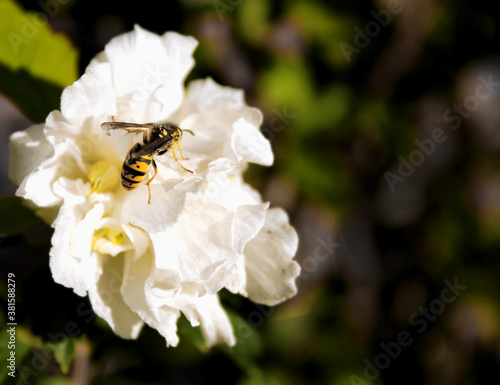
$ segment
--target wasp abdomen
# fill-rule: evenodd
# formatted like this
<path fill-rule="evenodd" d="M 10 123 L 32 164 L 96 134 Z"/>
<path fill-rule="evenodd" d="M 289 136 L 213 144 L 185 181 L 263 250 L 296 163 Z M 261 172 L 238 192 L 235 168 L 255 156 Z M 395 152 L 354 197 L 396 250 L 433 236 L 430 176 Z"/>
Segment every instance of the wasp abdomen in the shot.
<path fill-rule="evenodd" d="M 126 159 L 123 164 L 122 168 L 121 175 L 122 186 L 127 190 L 132 190 L 137 188 L 144 179 L 151 165 L 152 161 L 152 155 L 137 155 L 136 153 L 138 149 L 135 145 L 129 153 Z"/>

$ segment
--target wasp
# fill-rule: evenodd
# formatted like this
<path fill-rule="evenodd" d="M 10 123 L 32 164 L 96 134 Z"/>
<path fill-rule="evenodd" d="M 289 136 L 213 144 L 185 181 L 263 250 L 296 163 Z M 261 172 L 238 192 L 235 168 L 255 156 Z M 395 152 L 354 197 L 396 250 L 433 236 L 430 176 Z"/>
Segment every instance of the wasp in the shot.
<path fill-rule="evenodd" d="M 175 160 L 181 168 L 190 173 L 194 173 L 181 165 L 173 148 L 177 146 L 183 160 L 189 160 L 183 156 L 180 140 L 183 133 L 182 129 L 170 123 L 149 123 L 141 124 L 125 122 L 116 122 L 112 116 L 113 121 L 101 123 L 101 127 L 109 137 L 111 130 L 121 129 L 127 131 L 127 134 L 132 134 L 137 135 L 142 133 L 143 137 L 143 143 L 136 143 L 129 151 L 123 163 L 121 173 L 121 182 L 124 189 L 131 190 L 137 188 L 144 179 L 152 164 L 154 171 L 154 175 L 147 183 L 148 191 L 149 195 L 148 204 L 151 204 L 151 194 L 150 185 L 156 176 L 158 172 L 157 166 L 153 157 L 165 154 L 168 150 L 172 151 Z M 195 135 L 189 130 L 184 130 L 193 135 Z"/>

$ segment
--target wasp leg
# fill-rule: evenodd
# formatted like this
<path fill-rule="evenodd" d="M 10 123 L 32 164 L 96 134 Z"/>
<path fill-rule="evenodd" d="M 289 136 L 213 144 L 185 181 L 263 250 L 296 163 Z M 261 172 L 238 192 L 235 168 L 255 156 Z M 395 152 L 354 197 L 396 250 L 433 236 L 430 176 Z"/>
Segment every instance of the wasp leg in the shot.
<path fill-rule="evenodd" d="M 105 130 L 106 135 L 110 135 L 109 131 L 111 130 L 115 130 L 119 129 L 127 131 L 126 135 L 127 134 L 134 134 L 136 135 L 142 133 L 143 135 L 143 140 L 145 144 L 147 142 L 148 134 L 148 130 L 146 129 L 136 128 L 132 129 L 115 125 L 114 125 L 110 122 L 106 122 L 101 125 L 102 129 Z M 116 122 L 112 121 L 114 122 L 112 123 L 118 123 Z"/>
<path fill-rule="evenodd" d="M 174 150 L 174 146 L 170 147 L 170 150 L 171 148 L 173 154 L 176 161 L 182 169 L 191 173 L 193 173 L 193 171 L 192 171 L 188 169 L 187 169 L 181 165 Z M 182 154 L 182 149 L 181 151 L 181 156 Z M 182 159 L 186 160 L 185 158 Z M 178 145 L 178 142 L 177 143 Z M 179 147 L 180 149 L 180 146 Z"/>
<path fill-rule="evenodd" d="M 176 143 L 179 149 L 181 156 L 182 159 L 185 160 L 189 160 L 189 158 L 185 158 L 183 155 L 182 149 L 181 145 L 179 141 L 176 142 Z"/>
<path fill-rule="evenodd" d="M 158 173 L 157 165 L 156 164 L 153 158 L 152 161 L 152 165 L 154 169 L 154 173 L 155 172 L 153 176 L 147 183 L 148 191 L 149 195 L 148 204 L 150 204 L 151 198 L 151 194 L 150 185 L 151 183 L 154 179 Z"/>
<path fill-rule="evenodd" d="M 144 143 L 146 143 L 148 135 L 148 130 L 144 129 L 136 129 L 120 128 L 127 131 L 126 135 L 127 134 L 132 134 L 136 135 L 142 133 L 143 135 L 143 139 Z"/>

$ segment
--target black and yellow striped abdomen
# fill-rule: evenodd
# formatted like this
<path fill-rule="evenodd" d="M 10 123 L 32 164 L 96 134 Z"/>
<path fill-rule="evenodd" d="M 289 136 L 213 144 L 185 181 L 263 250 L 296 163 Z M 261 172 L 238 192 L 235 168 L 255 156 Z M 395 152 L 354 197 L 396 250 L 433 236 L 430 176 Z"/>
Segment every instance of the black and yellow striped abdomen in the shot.
<path fill-rule="evenodd" d="M 138 187 L 145 177 L 151 165 L 153 156 L 151 155 L 138 155 L 138 151 L 143 148 L 140 144 L 136 144 L 130 151 L 127 156 L 123 164 L 121 174 L 121 178 L 122 186 L 127 190 L 132 190 Z"/>

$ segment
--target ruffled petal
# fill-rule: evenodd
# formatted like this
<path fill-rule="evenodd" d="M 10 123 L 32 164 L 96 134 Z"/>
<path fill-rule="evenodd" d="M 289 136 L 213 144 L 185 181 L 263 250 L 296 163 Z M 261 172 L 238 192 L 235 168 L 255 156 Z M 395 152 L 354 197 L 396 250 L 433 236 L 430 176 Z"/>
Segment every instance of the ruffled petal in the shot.
<path fill-rule="evenodd" d="M 123 225 L 123 229 L 134 248 L 134 253 L 132 253 L 133 257 L 137 259 L 143 256 L 147 251 L 150 245 L 150 239 L 147 233 L 143 230 L 139 228 L 133 226 L 127 225 Z"/>
<path fill-rule="evenodd" d="M 54 152 L 52 156 L 42 161 L 36 170 L 23 180 L 16 194 L 30 200 L 38 207 L 49 207 L 57 205 L 61 203 L 61 196 L 55 190 L 55 185 L 62 176 L 75 180 L 84 177 L 84 173 L 85 166 L 81 158 L 80 152 L 74 141 L 68 140 L 63 145 L 59 144 L 54 147 Z"/>
<path fill-rule="evenodd" d="M 230 346 L 234 346 L 236 342 L 233 329 L 229 319 L 226 313 L 220 303 L 217 295 L 206 295 L 194 301 L 194 306 L 186 307 L 181 309 L 188 319 L 190 319 L 192 325 L 196 326 L 199 324 L 207 346 L 210 347 L 223 342 Z"/>
<path fill-rule="evenodd" d="M 242 118 L 234 123 L 234 131 L 231 140 L 231 147 L 239 157 L 244 161 L 269 166 L 273 164 L 273 155 L 269 141 L 261 134 L 257 127 L 246 121 L 246 120 Z"/>
<path fill-rule="evenodd" d="M 32 172 L 36 170 L 40 163 L 54 154 L 53 148 L 44 135 L 43 130 L 44 124 L 31 126 L 31 127 L 25 130 L 14 133 L 10 138 L 10 146 L 9 177 L 15 184 L 20 185 L 27 176 Z"/>
<path fill-rule="evenodd" d="M 50 266 L 54 280 L 59 283 L 74 290 L 77 295 L 85 296 L 90 287 L 94 284 L 97 278 L 98 263 L 96 259 L 90 255 L 79 255 L 84 258 L 78 258 L 71 256 L 70 251 L 71 237 L 74 228 L 82 219 L 74 207 L 67 205 L 63 205 L 53 225 L 55 229 L 52 239 L 52 247 L 50 251 Z"/>
<path fill-rule="evenodd" d="M 295 279 L 300 273 L 300 266 L 292 259 L 296 252 L 298 244 L 298 238 L 294 229 L 290 225 L 286 214 L 282 209 L 274 208 L 267 212 L 265 224 L 257 236 L 247 243 L 244 251 L 245 259 L 245 267 L 247 278 L 246 285 L 242 293 L 255 302 L 271 306 L 275 305 L 294 295 L 297 291 Z"/>
<path fill-rule="evenodd" d="M 218 84 L 211 78 L 201 80 L 195 80 L 189 83 L 186 94 L 186 99 L 178 113 L 174 116 L 180 121 L 194 115 L 197 121 L 207 124 L 211 123 L 230 131 L 234 122 L 241 118 L 243 118 L 258 128 L 262 122 L 262 113 L 258 109 L 247 106 L 244 100 L 244 94 L 242 90 L 229 87 L 225 87 Z"/>
<path fill-rule="evenodd" d="M 134 31 L 114 38 L 105 48 L 106 54 L 112 68 L 115 90 L 122 103 L 119 115 L 140 122 L 157 121 L 165 118 L 178 108 L 182 100 L 184 79 L 193 66 L 192 54 L 197 44 L 196 40 L 192 38 L 173 33 L 168 33 L 161 37 L 143 29 L 136 25 Z"/>
<path fill-rule="evenodd" d="M 27 130 L 15 133 L 11 136 L 10 143 L 10 176 L 12 180 L 20 185 L 15 195 L 21 196 L 32 201 L 37 207 L 50 207 L 60 203 L 60 197 L 55 194 L 51 187 L 56 177 L 58 169 L 68 163 L 67 156 L 60 151 L 54 151 L 54 149 L 43 133 L 43 125 L 37 125 L 31 127 Z"/>
<path fill-rule="evenodd" d="M 165 305 L 158 306 L 158 299 L 155 294 L 154 275 L 153 257 L 151 253 L 147 253 L 139 259 L 128 258 L 125 262 L 124 275 L 123 284 L 121 290 L 124 302 L 128 305 L 130 309 L 138 314 L 143 321 L 156 330 L 165 338 L 168 346 L 176 346 L 179 341 L 177 334 L 177 321 L 180 315 L 180 311 Z"/>
<path fill-rule="evenodd" d="M 143 326 L 143 322 L 137 313 L 132 311 L 126 304 L 121 293 L 124 278 L 131 279 L 129 275 L 125 277 L 123 272 L 124 266 L 124 262 L 122 258 L 113 258 L 106 256 L 101 256 L 102 260 L 100 264 L 99 277 L 98 281 L 89 290 L 89 297 L 93 308 L 97 315 L 105 319 L 116 334 L 125 339 L 134 339 L 138 337 L 139 333 Z"/>
<path fill-rule="evenodd" d="M 150 233 L 164 231 L 175 223 L 185 207 L 188 196 L 196 193 L 199 187 L 199 179 L 192 177 L 179 183 L 172 181 L 165 186 L 158 184 L 151 184 L 151 204 L 148 204 L 148 195 L 147 186 L 144 184 L 133 191 L 127 192 L 122 207 L 121 216 L 125 222 L 141 228 Z"/>
<path fill-rule="evenodd" d="M 96 117 L 115 115 L 116 111 L 116 96 L 113 88 L 111 68 L 110 63 L 102 63 L 88 68 L 81 78 L 71 85 L 65 88 L 61 97 L 61 113 L 67 120 L 73 124 L 75 131 L 79 129 L 86 119 L 91 118 L 93 122 Z M 101 130 L 98 125 L 95 130 Z"/>
<path fill-rule="evenodd" d="M 135 91 L 143 82 L 148 75 L 148 68 L 152 68 L 156 65 L 163 67 L 167 60 L 165 49 L 159 36 L 144 29 L 136 25 L 133 31 L 120 35 L 114 38 L 106 45 L 105 50 L 107 59 L 111 65 L 115 91 L 118 96 L 122 96 Z"/>
<path fill-rule="evenodd" d="M 31 174 L 26 178 L 24 180 L 16 192 L 16 195 L 20 196 L 32 201 L 35 206 L 42 207 L 51 207 L 60 204 L 61 198 L 55 194 L 51 187 L 56 177 L 56 168 L 48 166 L 48 164 L 54 164 L 49 160 L 45 160 L 39 170 Z"/>
<path fill-rule="evenodd" d="M 174 268 L 178 270 L 181 282 L 198 282 L 206 280 L 223 264 L 231 260 L 234 254 L 231 247 L 232 240 L 230 231 L 233 215 L 230 211 L 221 210 L 216 207 L 206 206 L 191 201 L 181 215 L 175 225 L 160 233 L 151 235 L 152 241 L 155 248 L 155 267 L 162 269 L 169 269 Z M 211 231 L 206 231 L 209 223 Z"/>
<path fill-rule="evenodd" d="M 241 254 L 247 242 L 255 237 L 262 228 L 265 222 L 266 214 L 270 203 L 262 203 L 264 204 L 250 205 L 242 205 L 238 207 L 236 212 L 235 212 L 231 230 L 233 238 L 232 241 L 232 246 L 236 253 Z"/>
<path fill-rule="evenodd" d="M 184 82 L 185 78 L 194 66 L 195 62 L 192 56 L 198 44 L 197 40 L 190 36 L 186 36 L 173 32 L 167 32 L 159 38 L 164 46 L 166 53 L 168 63 L 175 63 L 176 67 L 172 69 L 176 71 L 176 75 Z"/>
<path fill-rule="evenodd" d="M 242 176 L 239 174 L 233 174 L 229 171 L 224 169 L 224 166 L 220 167 L 214 164 L 206 180 L 206 185 L 204 190 L 204 194 L 207 199 L 232 211 L 235 211 L 239 206 L 244 205 L 260 204 L 262 201 L 259 193 L 249 185 L 244 182 Z"/>
<path fill-rule="evenodd" d="M 76 224 L 71 234 L 69 244 L 69 256 L 84 260 L 91 255 L 93 236 L 98 224 L 101 220 L 104 213 L 104 204 L 99 203 L 87 212 L 84 218 Z"/>
<path fill-rule="evenodd" d="M 79 155 L 85 163 L 92 163 L 101 160 L 105 160 L 120 164 L 135 140 L 132 136 L 126 136 L 124 131 L 109 136 L 100 128 L 103 122 L 110 121 L 112 116 L 117 115 L 117 102 L 112 81 L 111 67 L 109 63 L 101 63 L 90 67 L 80 79 L 64 90 L 61 99 L 61 112 L 55 111 L 48 116 L 45 130 L 46 136 L 55 145 L 67 146 L 68 140 L 78 146 Z"/>

